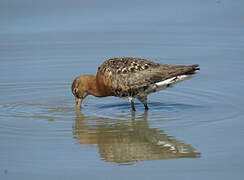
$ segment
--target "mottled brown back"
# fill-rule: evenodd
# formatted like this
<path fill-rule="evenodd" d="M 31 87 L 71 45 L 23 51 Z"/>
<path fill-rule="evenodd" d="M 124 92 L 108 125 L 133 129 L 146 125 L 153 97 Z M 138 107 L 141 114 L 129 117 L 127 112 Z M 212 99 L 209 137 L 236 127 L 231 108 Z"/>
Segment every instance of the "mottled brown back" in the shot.
<path fill-rule="evenodd" d="M 142 88 L 146 88 L 150 85 L 167 79 L 176 76 L 186 74 L 192 74 L 196 69 L 197 65 L 185 66 L 181 66 L 163 65 L 148 60 L 137 58 L 125 57 L 123 58 L 115 58 L 109 59 L 103 63 L 101 65 L 98 69 L 98 74 L 104 76 L 108 80 L 107 85 L 109 86 L 116 96 L 133 96 Z"/>

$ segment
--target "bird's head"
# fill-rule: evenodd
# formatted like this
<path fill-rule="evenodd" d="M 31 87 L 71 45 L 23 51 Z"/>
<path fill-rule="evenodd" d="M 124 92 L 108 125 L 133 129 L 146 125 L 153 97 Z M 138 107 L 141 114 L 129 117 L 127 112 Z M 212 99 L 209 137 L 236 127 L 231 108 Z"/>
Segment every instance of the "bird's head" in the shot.
<path fill-rule="evenodd" d="M 88 94 L 89 89 L 88 76 L 84 75 L 85 76 L 82 76 L 75 78 L 72 84 L 71 88 L 72 92 L 75 97 L 76 102 L 76 106 L 77 108 L 81 108 L 81 104 L 82 102 Z"/>

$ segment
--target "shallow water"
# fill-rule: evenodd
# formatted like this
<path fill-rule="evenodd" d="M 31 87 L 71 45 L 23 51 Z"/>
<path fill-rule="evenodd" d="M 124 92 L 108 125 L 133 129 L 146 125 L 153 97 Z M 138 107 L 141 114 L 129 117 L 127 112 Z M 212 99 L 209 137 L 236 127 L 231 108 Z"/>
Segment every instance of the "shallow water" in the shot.
<path fill-rule="evenodd" d="M 167 178 L 174 179 L 242 179 L 244 166 L 243 145 L 244 131 L 243 114 L 244 100 L 243 96 L 244 82 L 244 41 L 242 1 L 206 1 L 199 3 L 190 0 L 185 3 L 165 1 L 152 4 L 146 1 L 131 2 L 130 6 L 121 2 L 115 4 L 110 1 L 92 3 L 83 1 L 72 1 L 73 5 L 63 0 L 56 8 L 54 0 L 47 9 L 45 0 L 37 4 L 30 4 L 27 0 L 20 4 L 14 1 L 7 5 L 1 2 L 0 63 L 0 179 L 78 179 L 157 179 Z M 165 64 L 200 64 L 201 71 L 192 78 L 164 91 L 149 96 L 149 111 L 145 112 L 142 104 L 136 103 L 137 112 L 130 112 L 130 105 L 126 100 L 113 97 L 99 99 L 90 96 L 85 100 L 83 109 L 79 111 L 74 110 L 74 99 L 69 88 L 73 79 L 80 74 L 94 74 L 98 66 L 108 57 L 132 56 L 150 59 Z M 20 11 L 13 11 L 17 6 Z"/>

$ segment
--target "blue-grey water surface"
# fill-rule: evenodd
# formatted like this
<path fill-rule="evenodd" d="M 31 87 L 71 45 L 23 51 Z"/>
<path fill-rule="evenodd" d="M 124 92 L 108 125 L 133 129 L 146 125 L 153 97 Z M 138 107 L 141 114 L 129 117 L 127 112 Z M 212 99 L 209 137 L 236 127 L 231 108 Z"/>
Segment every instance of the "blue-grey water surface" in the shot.
<path fill-rule="evenodd" d="M 141 0 L 125 1 L 71 0 L 14 1 L 1 0 L 0 5 L 0 179 L 137 179 L 240 179 L 244 178 L 244 158 L 243 154 L 244 144 L 244 99 L 243 95 L 244 83 L 244 4 L 242 0 L 168 1 L 147 1 Z M 113 97 L 99 99 L 91 96 L 84 101 L 84 108 L 80 111 L 74 110 L 74 99 L 70 91 L 70 86 L 74 78 L 82 74 L 95 74 L 98 66 L 107 58 L 126 56 L 145 58 L 164 64 L 200 64 L 201 70 L 194 77 L 167 90 L 150 95 L 149 100 L 150 111 L 146 112 L 141 104 L 136 104 L 137 109 L 135 113 L 131 112 L 129 103 L 125 100 Z"/>

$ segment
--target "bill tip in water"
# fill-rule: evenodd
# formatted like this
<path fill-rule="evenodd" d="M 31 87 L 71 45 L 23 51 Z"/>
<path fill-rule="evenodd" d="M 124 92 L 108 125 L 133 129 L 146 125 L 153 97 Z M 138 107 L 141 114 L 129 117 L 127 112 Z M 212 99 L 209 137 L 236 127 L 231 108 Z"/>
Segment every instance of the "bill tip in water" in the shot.
<path fill-rule="evenodd" d="M 81 104 L 82 100 L 80 98 L 76 98 L 76 109 L 81 109 Z"/>

